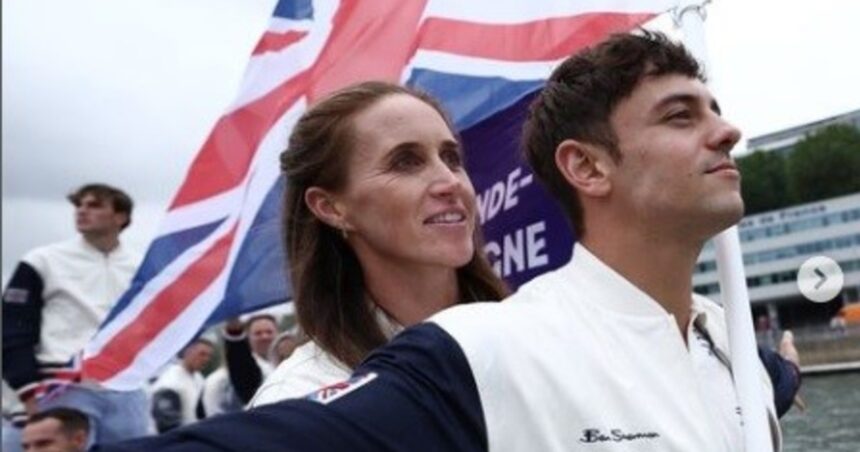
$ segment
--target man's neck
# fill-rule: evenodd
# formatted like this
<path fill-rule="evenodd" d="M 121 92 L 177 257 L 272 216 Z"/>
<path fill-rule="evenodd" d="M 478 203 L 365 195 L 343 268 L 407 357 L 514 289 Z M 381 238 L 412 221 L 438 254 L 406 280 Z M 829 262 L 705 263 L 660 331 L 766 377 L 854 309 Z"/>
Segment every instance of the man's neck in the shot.
<path fill-rule="evenodd" d="M 119 246 L 118 235 L 108 234 L 102 235 L 84 234 L 83 236 L 86 241 L 91 245 L 103 253 L 108 254 Z"/>
<path fill-rule="evenodd" d="M 193 375 L 197 372 L 192 367 L 192 366 L 183 361 L 181 364 L 183 369 L 188 373 L 188 374 Z"/>
<path fill-rule="evenodd" d="M 581 243 L 602 261 L 656 301 L 669 313 L 675 317 L 682 337 L 686 340 L 686 330 L 690 320 L 692 299 L 692 275 L 697 258 L 701 250 L 702 243 L 681 241 L 676 237 L 669 238 L 656 235 L 644 236 L 631 228 L 609 234 L 597 230 L 588 232 Z"/>

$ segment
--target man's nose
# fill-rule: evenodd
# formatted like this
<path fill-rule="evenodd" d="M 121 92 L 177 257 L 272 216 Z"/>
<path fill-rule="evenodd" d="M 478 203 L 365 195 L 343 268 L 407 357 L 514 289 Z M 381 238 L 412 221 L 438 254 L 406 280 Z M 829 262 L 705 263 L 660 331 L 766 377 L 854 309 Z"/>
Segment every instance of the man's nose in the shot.
<path fill-rule="evenodd" d="M 739 129 L 718 115 L 716 119 L 717 122 L 714 130 L 708 140 L 708 147 L 714 150 L 728 153 L 740 140 L 742 135 Z"/>

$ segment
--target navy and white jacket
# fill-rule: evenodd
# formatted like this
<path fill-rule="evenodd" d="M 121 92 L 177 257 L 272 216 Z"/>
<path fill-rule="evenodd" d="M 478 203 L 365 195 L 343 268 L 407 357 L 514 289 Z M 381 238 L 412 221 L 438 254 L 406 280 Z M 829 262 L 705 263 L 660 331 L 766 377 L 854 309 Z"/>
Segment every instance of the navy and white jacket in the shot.
<path fill-rule="evenodd" d="M 674 319 L 653 300 L 578 245 L 571 262 L 557 271 L 540 276 L 503 303 L 461 305 L 436 315 L 428 322 L 405 331 L 374 353 L 358 368 L 349 381 L 319 390 L 304 399 L 287 401 L 199 423 L 159 437 L 103 446 L 106 451 L 149 450 L 172 451 L 540 451 L 740 451 L 740 422 L 729 371 L 724 362 L 727 344 L 721 308 L 705 299 L 695 297 L 687 347 Z M 768 405 L 775 443 L 780 441 L 773 407 Z M 760 382 L 768 393 L 772 390 L 764 368 Z"/>
<path fill-rule="evenodd" d="M 85 346 L 113 305 L 128 287 L 140 257 L 121 245 L 106 255 L 80 237 L 75 239 L 37 248 L 27 253 L 20 262 L 3 294 L 3 377 L 23 400 L 32 397 L 42 387 L 41 383 L 62 383 L 76 375 L 67 368 L 72 357 Z"/>

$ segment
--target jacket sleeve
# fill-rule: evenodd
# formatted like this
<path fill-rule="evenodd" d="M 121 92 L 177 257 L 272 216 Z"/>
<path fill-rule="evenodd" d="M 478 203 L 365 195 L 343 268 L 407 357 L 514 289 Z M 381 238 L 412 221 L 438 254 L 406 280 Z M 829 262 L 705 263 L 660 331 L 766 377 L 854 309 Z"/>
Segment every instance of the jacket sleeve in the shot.
<path fill-rule="evenodd" d="M 44 305 L 43 294 L 44 284 L 41 276 L 34 267 L 25 262 L 20 262 L 3 294 L 2 310 L 3 366 L 3 377 L 18 394 L 22 401 L 33 397 L 40 377 L 34 351 L 40 340 L 42 313 Z"/>
<path fill-rule="evenodd" d="M 224 338 L 225 352 L 225 357 L 230 383 L 244 406 L 251 400 L 263 381 L 263 373 L 253 356 L 249 343 L 245 335 L 236 337 L 225 334 Z"/>
<path fill-rule="evenodd" d="M 478 392 L 465 356 L 455 340 L 435 324 L 422 324 L 400 334 L 389 344 L 373 353 L 346 382 L 325 387 L 302 399 L 292 399 L 246 411 L 216 417 L 154 437 L 100 446 L 101 451 L 294 451 L 408 451 L 413 452 L 446 451 L 487 451 L 486 431 Z"/>
<path fill-rule="evenodd" d="M 767 371 L 771 380 L 774 391 L 774 402 L 778 417 L 782 417 L 791 407 L 794 399 L 799 389 L 801 382 L 801 376 L 799 368 L 792 362 L 787 360 L 776 352 L 767 348 L 759 347 L 758 351 L 759 356 Z"/>

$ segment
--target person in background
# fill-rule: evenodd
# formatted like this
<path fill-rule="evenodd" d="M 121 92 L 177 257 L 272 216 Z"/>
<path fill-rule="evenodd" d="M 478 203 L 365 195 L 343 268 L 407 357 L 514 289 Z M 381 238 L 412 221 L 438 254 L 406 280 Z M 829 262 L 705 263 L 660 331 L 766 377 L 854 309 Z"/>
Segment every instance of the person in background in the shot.
<path fill-rule="evenodd" d="M 269 314 L 258 314 L 250 317 L 244 324 L 238 319 L 229 320 L 223 329 L 225 364 L 207 377 L 202 394 L 199 417 L 207 417 L 228 412 L 241 410 L 251 399 L 265 377 L 274 370 L 274 364 L 271 360 L 270 350 L 278 333 L 276 318 Z"/>
<path fill-rule="evenodd" d="M 162 433 L 183 425 L 189 424 L 197 420 L 196 410 L 203 389 L 204 379 L 201 372 L 211 360 L 214 350 L 214 344 L 210 341 L 201 337 L 188 344 L 179 354 L 179 361 L 168 366 L 165 370 L 155 381 L 152 386 L 151 412 L 158 432 Z"/>
<path fill-rule="evenodd" d="M 57 407 L 38 412 L 30 416 L 22 433 L 22 447 L 25 452 L 85 452 L 89 444 L 89 436 L 90 428 L 88 416 L 79 410 L 65 407 Z"/>
<path fill-rule="evenodd" d="M 130 197 L 120 189 L 104 184 L 85 184 L 67 196 L 74 207 L 75 226 L 79 236 L 67 241 L 43 246 L 26 253 L 14 272 L 3 294 L 2 310 L 3 338 L 3 378 L 14 389 L 29 416 L 42 409 L 60 406 L 73 407 L 87 414 L 91 422 L 91 434 L 98 440 L 113 441 L 147 434 L 148 422 L 146 395 L 141 391 L 114 391 L 99 387 L 95 382 L 82 382 L 73 362 L 123 293 L 127 290 L 141 257 L 122 244 L 120 234 L 131 224 L 133 203 Z"/>
<path fill-rule="evenodd" d="M 2 427 L 0 427 L 0 434 L 2 434 L 2 444 L 0 444 L 0 450 L 5 451 L 17 451 L 21 450 L 21 430 L 27 422 L 27 414 L 22 404 L 13 390 L 12 390 L 4 379 L 2 382 Z"/>
<path fill-rule="evenodd" d="M 286 331 L 278 335 L 272 345 L 272 350 L 270 350 L 270 361 L 276 366 L 291 356 L 299 344 L 299 340 L 296 334 Z"/>
<path fill-rule="evenodd" d="M 807 411 L 805 401 L 800 397 L 798 390 L 802 382 L 799 353 L 795 345 L 793 331 L 784 329 L 778 348 L 778 354 L 771 352 L 769 348 L 759 347 L 759 357 L 767 370 L 776 394 L 781 395 L 775 398 L 775 407 L 780 418 L 793 406 L 797 406 L 801 412 Z"/>

